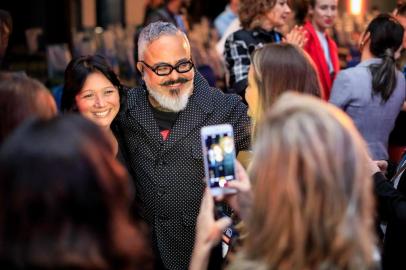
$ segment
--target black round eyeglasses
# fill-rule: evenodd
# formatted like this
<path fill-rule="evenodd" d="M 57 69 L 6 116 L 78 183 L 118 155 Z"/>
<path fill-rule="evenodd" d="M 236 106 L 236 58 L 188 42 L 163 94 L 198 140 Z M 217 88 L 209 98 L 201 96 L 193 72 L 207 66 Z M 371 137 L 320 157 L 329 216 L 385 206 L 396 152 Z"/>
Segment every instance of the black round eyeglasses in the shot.
<path fill-rule="evenodd" d="M 143 64 L 152 71 L 159 76 L 165 76 L 171 74 L 174 69 L 179 73 L 185 73 L 190 71 L 194 66 L 192 60 L 188 60 L 186 61 L 182 61 L 178 63 L 174 66 L 171 65 L 166 63 L 156 65 L 154 68 L 143 61 L 137 61 Z"/>

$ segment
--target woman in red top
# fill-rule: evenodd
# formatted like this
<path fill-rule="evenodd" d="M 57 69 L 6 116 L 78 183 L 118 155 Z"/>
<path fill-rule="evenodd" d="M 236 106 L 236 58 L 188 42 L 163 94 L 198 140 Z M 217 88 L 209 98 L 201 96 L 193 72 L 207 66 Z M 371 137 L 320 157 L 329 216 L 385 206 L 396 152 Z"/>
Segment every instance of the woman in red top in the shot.
<path fill-rule="evenodd" d="M 309 0 L 309 10 L 310 20 L 305 23 L 304 28 L 307 34 L 308 41 L 304 47 L 304 49 L 311 57 L 315 63 L 322 85 L 322 98 L 328 101 L 332 85 L 335 76 L 339 70 L 339 63 L 336 43 L 330 38 L 326 32 L 327 29 L 333 27 L 337 14 L 337 4 L 338 0 Z"/>

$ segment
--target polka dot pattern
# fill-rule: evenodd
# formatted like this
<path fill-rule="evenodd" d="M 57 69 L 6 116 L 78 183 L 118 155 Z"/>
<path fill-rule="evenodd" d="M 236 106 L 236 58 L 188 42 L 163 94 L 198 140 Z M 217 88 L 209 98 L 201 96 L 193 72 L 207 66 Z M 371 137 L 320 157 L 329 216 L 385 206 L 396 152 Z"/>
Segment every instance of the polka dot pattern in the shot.
<path fill-rule="evenodd" d="M 119 142 L 127 158 L 127 164 L 135 182 L 136 191 L 143 210 L 142 215 L 150 226 L 153 234 L 153 243 L 167 269 L 187 269 L 190 259 L 194 243 L 196 218 L 198 214 L 203 191 L 205 187 L 204 179 L 204 168 L 200 137 L 200 130 L 202 126 L 227 123 L 232 125 L 234 129 L 237 150 L 243 150 L 248 149 L 250 141 L 250 125 L 246 107 L 237 95 L 226 95 L 219 90 L 210 87 L 200 74 L 196 72 L 194 91 L 185 110 L 180 112 L 167 140 L 163 141 L 157 125 L 147 101 L 147 93 L 145 88 L 135 88 L 128 91 L 126 106 L 122 109 L 118 118 L 118 123 L 122 136 Z"/>

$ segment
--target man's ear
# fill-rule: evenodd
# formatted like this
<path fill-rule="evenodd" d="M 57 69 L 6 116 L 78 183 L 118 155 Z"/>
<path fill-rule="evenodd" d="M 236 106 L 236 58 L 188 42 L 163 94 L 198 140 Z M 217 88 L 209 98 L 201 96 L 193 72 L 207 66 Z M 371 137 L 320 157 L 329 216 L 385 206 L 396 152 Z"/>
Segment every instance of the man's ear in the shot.
<path fill-rule="evenodd" d="M 136 65 L 138 70 L 141 74 L 142 76 L 144 73 L 144 69 L 143 65 L 139 62 L 138 61 L 137 65 Z"/>

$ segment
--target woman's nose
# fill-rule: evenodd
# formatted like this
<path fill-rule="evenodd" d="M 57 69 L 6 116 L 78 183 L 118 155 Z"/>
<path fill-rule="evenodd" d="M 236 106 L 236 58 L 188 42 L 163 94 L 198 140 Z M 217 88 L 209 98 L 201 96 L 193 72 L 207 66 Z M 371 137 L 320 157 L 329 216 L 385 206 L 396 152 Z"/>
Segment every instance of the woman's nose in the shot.
<path fill-rule="evenodd" d="M 95 107 L 104 107 L 105 105 L 105 101 L 103 96 L 101 95 L 96 95 L 95 100 Z"/>

